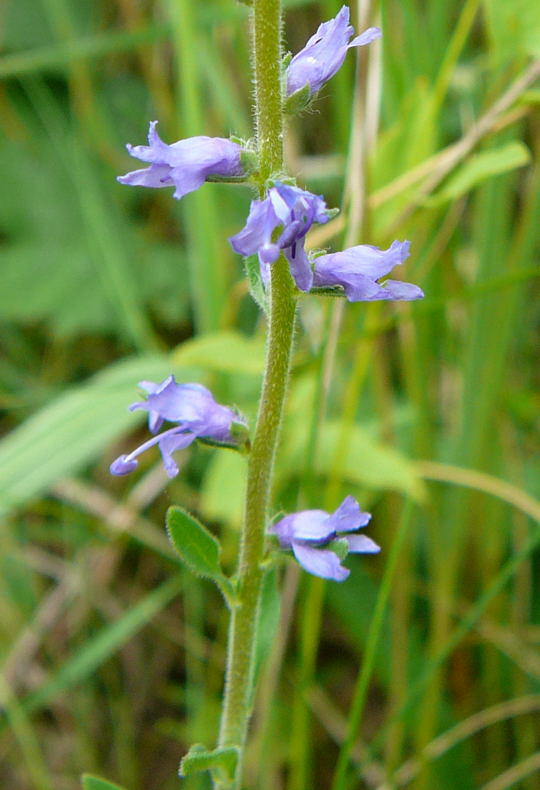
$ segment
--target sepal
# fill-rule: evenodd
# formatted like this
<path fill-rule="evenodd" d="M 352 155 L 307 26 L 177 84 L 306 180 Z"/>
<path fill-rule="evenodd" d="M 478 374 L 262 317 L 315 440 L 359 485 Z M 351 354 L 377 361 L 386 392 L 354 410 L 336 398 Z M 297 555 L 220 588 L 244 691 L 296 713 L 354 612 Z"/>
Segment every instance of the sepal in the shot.
<path fill-rule="evenodd" d="M 308 82 L 304 86 L 286 97 L 283 104 L 284 112 L 288 115 L 296 115 L 307 109 L 311 103 L 312 97 L 312 93 Z"/>
<path fill-rule="evenodd" d="M 330 286 L 326 287 L 314 287 L 309 291 L 309 295 L 323 296 L 330 297 L 339 297 L 337 298 L 345 297 L 345 293 L 344 289 L 340 286 Z"/>
<path fill-rule="evenodd" d="M 347 556 L 349 552 L 349 546 L 348 542 L 346 538 L 336 538 L 329 543 L 325 548 L 329 549 L 337 555 L 340 560 L 344 560 Z"/>
<path fill-rule="evenodd" d="M 258 169 L 258 157 L 256 151 L 248 147 L 243 147 L 240 156 L 240 161 L 243 168 L 245 172 L 248 176 L 254 172 Z"/>
<path fill-rule="evenodd" d="M 231 440 L 222 440 L 204 436 L 198 437 L 197 441 L 208 446 L 222 448 L 231 449 L 244 454 L 249 453 L 251 446 L 249 431 L 246 425 L 241 421 L 236 422 L 232 421 L 229 430 Z"/>

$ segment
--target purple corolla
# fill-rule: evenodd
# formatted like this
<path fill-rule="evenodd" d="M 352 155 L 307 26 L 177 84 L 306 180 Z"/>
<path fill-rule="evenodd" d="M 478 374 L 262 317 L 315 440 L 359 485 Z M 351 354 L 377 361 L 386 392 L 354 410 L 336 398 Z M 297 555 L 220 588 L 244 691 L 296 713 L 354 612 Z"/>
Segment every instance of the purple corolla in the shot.
<path fill-rule="evenodd" d="M 304 238 L 314 222 L 325 224 L 333 214 L 327 208 L 323 198 L 297 187 L 275 182 L 274 186 L 270 188 L 265 199 L 252 201 L 249 215 L 245 227 L 237 234 L 229 239 L 234 250 L 241 255 L 248 256 L 258 253 L 263 281 L 266 283 L 269 275 L 268 266 L 277 260 L 282 250 L 289 262 L 292 275 L 298 288 L 303 291 L 309 291 L 313 283 L 313 274 L 311 265 L 304 249 Z M 280 233 L 274 233 L 280 227 Z"/>
<path fill-rule="evenodd" d="M 148 146 L 138 146 L 126 145 L 130 155 L 144 162 L 150 163 L 150 167 L 130 172 L 116 179 L 123 184 L 156 188 L 175 186 L 173 198 L 180 199 L 190 192 L 197 190 L 209 176 L 228 178 L 245 176 L 241 158 L 244 149 L 238 144 L 228 139 L 199 136 L 181 140 L 170 145 L 163 142 L 156 131 L 157 121 L 151 121 L 148 135 Z"/>
<path fill-rule="evenodd" d="M 386 251 L 372 245 L 359 245 L 340 252 L 322 255 L 315 258 L 313 287 L 324 287 L 341 286 L 344 290 L 347 299 L 352 302 L 362 301 L 395 300 L 409 301 L 423 298 L 424 293 L 418 286 L 397 280 L 388 280 L 378 284 L 377 279 L 385 276 L 397 265 L 402 263 L 409 255 L 410 241 L 394 241 Z"/>
<path fill-rule="evenodd" d="M 349 23 L 349 10 L 348 6 L 343 6 L 335 18 L 321 24 L 316 32 L 308 41 L 305 47 L 292 58 L 287 70 L 287 95 L 292 94 L 308 85 L 311 94 L 316 93 L 327 81 L 333 77 L 342 65 L 349 48 L 362 46 L 370 43 L 382 35 L 381 30 L 376 27 L 371 27 L 358 36 L 350 40 L 354 33 L 354 29 Z"/>
<path fill-rule="evenodd" d="M 329 580 L 344 581 L 349 575 L 350 571 L 341 565 L 341 560 L 349 553 L 379 553 L 380 547 L 373 541 L 364 535 L 348 534 L 364 527 L 370 522 L 371 514 L 361 512 L 358 502 L 351 496 L 347 496 L 335 512 L 330 514 L 322 510 L 307 510 L 288 515 L 269 528 L 269 533 L 277 536 L 282 548 L 292 549 L 298 562 L 310 573 Z"/>
<path fill-rule="evenodd" d="M 140 382 L 139 386 L 148 393 L 147 400 L 133 404 L 128 408 L 132 411 L 139 409 L 148 411 L 148 421 L 150 432 L 157 433 L 164 421 L 178 423 L 175 427 L 156 435 L 130 453 L 122 455 L 111 464 L 110 472 L 115 475 L 126 475 L 137 467 L 137 457 L 147 449 L 157 444 L 160 449 L 166 471 L 169 477 L 175 477 L 180 470 L 171 455 L 174 451 L 185 448 L 198 438 L 217 444 L 229 445 L 239 445 L 241 437 L 245 439 L 245 420 L 233 410 L 217 403 L 208 389 L 201 385 L 194 383 L 178 384 L 172 375 L 159 384 L 147 381 Z"/>

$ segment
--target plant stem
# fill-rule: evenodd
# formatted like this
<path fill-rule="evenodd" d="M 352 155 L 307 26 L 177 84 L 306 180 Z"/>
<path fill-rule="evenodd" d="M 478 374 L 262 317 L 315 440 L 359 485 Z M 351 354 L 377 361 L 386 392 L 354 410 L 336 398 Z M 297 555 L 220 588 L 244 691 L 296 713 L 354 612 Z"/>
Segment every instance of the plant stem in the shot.
<path fill-rule="evenodd" d="M 283 256 L 271 267 L 269 327 L 264 380 L 256 428 L 249 462 L 244 526 L 241 539 L 238 578 L 238 602 L 232 611 L 229 636 L 225 692 L 219 742 L 220 746 L 236 746 L 243 751 L 251 708 L 255 639 L 263 574 L 262 563 L 265 545 L 265 533 L 271 489 L 274 459 L 278 441 L 289 374 L 295 315 L 294 289 L 287 262 Z M 265 181 L 271 175 L 283 169 L 283 127 L 280 76 L 281 65 L 280 30 L 281 17 L 280 0 L 254 0 L 252 37 L 256 90 L 256 122 L 260 175 L 259 189 L 263 195 Z M 239 786 L 241 769 L 239 764 L 234 787 Z"/>

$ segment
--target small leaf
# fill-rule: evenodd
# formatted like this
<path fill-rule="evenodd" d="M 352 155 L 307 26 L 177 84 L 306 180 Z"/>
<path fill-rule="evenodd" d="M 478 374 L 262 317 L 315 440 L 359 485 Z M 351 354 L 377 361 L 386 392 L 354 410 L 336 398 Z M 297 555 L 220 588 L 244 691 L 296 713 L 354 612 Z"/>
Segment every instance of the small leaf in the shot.
<path fill-rule="evenodd" d="M 238 747 L 224 747 L 209 751 L 202 744 L 195 744 L 184 757 L 180 763 L 179 774 L 183 778 L 204 771 L 210 771 L 213 779 L 219 782 L 233 782 L 238 763 L 239 751 Z"/>
<path fill-rule="evenodd" d="M 222 572 L 220 562 L 220 545 L 216 538 L 196 519 L 178 506 L 171 506 L 167 512 L 167 529 L 171 542 L 186 565 L 196 574 L 213 579 L 222 578 Z"/>
<path fill-rule="evenodd" d="M 260 272 L 260 266 L 258 257 L 254 255 L 244 259 L 244 266 L 252 298 L 267 316 L 268 312 L 268 298 L 262 280 Z"/>
<path fill-rule="evenodd" d="M 191 571 L 200 576 L 208 578 L 216 583 L 229 606 L 233 606 L 235 593 L 232 582 L 223 574 L 220 563 L 220 545 L 216 538 L 196 519 L 178 506 L 171 506 L 167 512 L 167 528 L 170 539 L 181 559 Z"/>
<path fill-rule="evenodd" d="M 84 790 L 124 790 L 120 786 L 107 780 L 88 774 L 84 774 L 82 777 L 82 785 Z"/>

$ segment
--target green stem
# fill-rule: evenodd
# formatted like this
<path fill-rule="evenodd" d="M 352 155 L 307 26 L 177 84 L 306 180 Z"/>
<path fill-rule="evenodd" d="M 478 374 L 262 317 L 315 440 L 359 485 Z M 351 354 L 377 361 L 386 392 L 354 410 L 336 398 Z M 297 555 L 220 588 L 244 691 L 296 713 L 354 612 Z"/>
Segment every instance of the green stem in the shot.
<path fill-rule="evenodd" d="M 238 602 L 232 611 L 229 635 L 225 691 L 219 742 L 219 746 L 236 746 L 243 751 L 251 709 L 255 639 L 263 571 L 262 564 L 275 453 L 278 441 L 289 374 L 296 304 L 288 263 L 283 256 L 272 266 L 269 293 L 270 309 L 266 364 L 258 418 L 249 462 L 244 526 L 241 539 L 238 576 Z M 253 44 L 256 91 L 256 121 L 260 175 L 260 190 L 263 195 L 266 178 L 283 169 L 283 129 L 280 75 L 281 52 L 280 45 L 280 29 L 281 17 L 280 0 L 253 0 Z M 234 787 L 239 786 L 241 770 L 239 766 Z"/>

